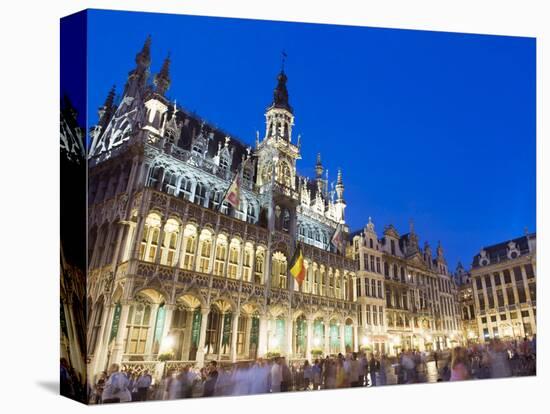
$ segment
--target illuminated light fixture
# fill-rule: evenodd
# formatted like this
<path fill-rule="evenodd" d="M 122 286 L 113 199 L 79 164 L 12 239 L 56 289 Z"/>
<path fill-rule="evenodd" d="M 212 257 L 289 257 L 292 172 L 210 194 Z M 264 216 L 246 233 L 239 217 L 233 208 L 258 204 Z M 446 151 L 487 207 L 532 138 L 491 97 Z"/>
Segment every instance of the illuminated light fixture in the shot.
<path fill-rule="evenodd" d="M 362 344 L 363 346 L 367 346 L 369 345 L 369 341 L 367 336 L 363 336 L 362 339 Z"/>
<path fill-rule="evenodd" d="M 165 353 L 171 351 L 175 344 L 175 339 L 173 335 L 169 335 L 163 340 L 162 344 L 162 348 L 160 351 L 160 353 Z"/>
<path fill-rule="evenodd" d="M 316 347 L 320 345 L 320 338 L 316 337 L 313 340 L 314 347 L 315 345 Z"/>

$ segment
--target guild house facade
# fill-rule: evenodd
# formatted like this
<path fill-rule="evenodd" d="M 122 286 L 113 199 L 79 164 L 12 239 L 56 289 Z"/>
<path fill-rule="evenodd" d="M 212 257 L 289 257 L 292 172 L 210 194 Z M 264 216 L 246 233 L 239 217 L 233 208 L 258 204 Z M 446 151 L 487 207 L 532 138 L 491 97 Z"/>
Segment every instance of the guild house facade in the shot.
<path fill-rule="evenodd" d="M 351 233 L 346 223 L 343 173 L 339 170 L 333 187 L 318 154 L 313 177 L 300 176 L 295 166 L 301 157 L 300 136 L 293 132 L 295 120 L 287 89 L 287 77 L 283 69 L 278 75 L 272 101 L 265 112 L 266 129 L 256 135 L 253 148 L 166 98 L 171 82 L 170 61 L 167 57 L 158 73 L 150 77 L 150 37 L 136 57 L 120 99 L 112 89 L 99 111 L 98 124 L 90 130 L 88 213 L 87 345 L 88 373 L 91 379 L 113 362 L 139 369 L 171 368 L 192 361 L 200 365 L 206 361 L 237 362 L 278 354 L 294 359 L 356 351 L 363 347 L 391 354 L 404 349 L 442 349 L 452 346 L 461 330 L 455 285 L 448 270 L 441 245 L 433 256 L 428 244 L 422 250 L 412 224 L 408 234 L 401 235 L 390 225 L 381 237 L 377 236 L 371 220 L 361 232 Z M 303 258 L 304 280 L 299 284 L 288 270 L 298 247 Z M 239 203 L 228 202 L 228 188 L 238 186 Z"/>
<path fill-rule="evenodd" d="M 461 290 L 467 290 L 471 293 L 468 304 L 463 305 L 464 320 L 470 324 L 470 329 L 466 333 L 466 337 L 475 341 L 485 341 L 497 338 L 505 340 L 529 338 L 536 334 L 536 233 L 527 233 L 523 236 L 518 238 L 482 248 L 473 259 L 470 278 Z"/>

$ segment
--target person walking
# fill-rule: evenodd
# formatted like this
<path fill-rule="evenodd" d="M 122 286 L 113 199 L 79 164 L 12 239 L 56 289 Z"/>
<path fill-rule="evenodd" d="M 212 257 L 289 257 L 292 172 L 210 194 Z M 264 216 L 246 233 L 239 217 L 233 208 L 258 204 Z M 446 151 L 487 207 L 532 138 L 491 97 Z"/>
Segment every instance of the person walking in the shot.
<path fill-rule="evenodd" d="M 460 381 L 469 379 L 467 356 L 465 350 L 461 347 L 456 347 L 452 349 L 451 370 L 449 381 Z"/>
<path fill-rule="evenodd" d="M 310 384 L 312 383 L 313 375 L 313 370 L 311 365 L 309 364 L 308 360 L 305 360 L 303 367 L 304 388 L 304 390 L 309 390 Z"/>
<path fill-rule="evenodd" d="M 280 392 L 281 390 L 281 384 L 283 380 L 283 376 L 282 365 L 280 357 L 276 357 L 275 360 L 271 369 L 271 392 Z"/>
<path fill-rule="evenodd" d="M 379 361 L 375 358 L 374 354 L 371 354 L 371 355 L 368 366 L 369 366 L 370 375 L 371 381 L 372 386 L 377 386 L 377 375 L 380 369 L 380 365 Z"/>
<path fill-rule="evenodd" d="M 208 370 L 206 374 L 206 378 L 204 382 L 203 397 L 208 397 L 213 396 L 215 391 L 219 373 L 217 369 L 217 361 L 211 361 Z"/>
<path fill-rule="evenodd" d="M 148 393 L 151 385 L 152 385 L 152 378 L 148 370 L 145 370 L 141 376 L 139 376 L 135 383 L 135 386 L 137 390 L 137 401 L 147 401 L 148 397 Z"/>
<path fill-rule="evenodd" d="M 119 371 L 120 367 L 117 363 L 113 363 L 108 370 L 109 376 L 102 393 L 102 399 L 103 403 L 112 403 L 127 402 L 131 401 L 131 394 L 128 388 L 129 384 L 129 379 L 124 373 Z"/>

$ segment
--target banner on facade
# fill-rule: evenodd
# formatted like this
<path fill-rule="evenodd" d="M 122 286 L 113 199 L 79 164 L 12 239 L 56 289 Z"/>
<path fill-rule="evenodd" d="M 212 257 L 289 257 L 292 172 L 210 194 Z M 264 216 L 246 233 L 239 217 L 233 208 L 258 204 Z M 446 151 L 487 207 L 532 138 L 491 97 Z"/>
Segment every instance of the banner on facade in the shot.
<path fill-rule="evenodd" d="M 111 343 L 116 337 L 118 332 L 120 321 L 121 311 L 121 307 L 120 303 L 117 303 L 115 307 L 110 335 L 109 339 L 109 343 Z"/>

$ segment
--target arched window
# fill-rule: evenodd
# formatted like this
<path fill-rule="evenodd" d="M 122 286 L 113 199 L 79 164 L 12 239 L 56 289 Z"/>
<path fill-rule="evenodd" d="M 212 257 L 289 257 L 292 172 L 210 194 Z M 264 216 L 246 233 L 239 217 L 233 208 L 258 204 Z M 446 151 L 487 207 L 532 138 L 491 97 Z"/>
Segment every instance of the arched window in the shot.
<path fill-rule="evenodd" d="M 155 213 L 151 213 L 146 219 L 144 226 L 145 226 L 141 243 L 140 248 L 140 259 L 145 261 L 154 262 L 156 257 L 157 252 L 159 245 L 161 218 L 159 214 Z"/>
<path fill-rule="evenodd" d="M 326 286 L 326 279 L 325 281 L 326 273 L 324 267 L 321 267 L 320 273 L 319 290 L 319 295 L 323 295 L 325 294 Z"/>
<path fill-rule="evenodd" d="M 254 253 L 253 248 L 251 244 L 247 243 L 245 247 L 242 266 L 242 276 L 241 276 L 244 281 L 249 282 L 251 281 L 251 274 L 252 260 Z"/>
<path fill-rule="evenodd" d="M 231 242 L 229 249 L 228 270 L 227 274 L 229 278 L 236 279 L 237 277 L 238 266 L 240 250 L 240 242 L 234 238 Z"/>
<path fill-rule="evenodd" d="M 163 191 L 171 195 L 175 195 L 177 186 L 177 175 L 173 172 L 166 172 L 164 177 L 163 184 Z"/>
<path fill-rule="evenodd" d="M 199 266 L 198 270 L 204 273 L 208 273 L 210 264 L 210 258 L 212 250 L 212 238 L 211 234 L 207 231 L 203 231 L 199 240 L 200 244 L 199 245 Z"/>
<path fill-rule="evenodd" d="M 292 187 L 291 182 L 292 178 L 291 171 L 290 167 L 288 163 L 284 161 L 282 161 L 279 166 L 279 168 L 278 181 L 287 187 Z"/>
<path fill-rule="evenodd" d="M 126 341 L 125 354 L 144 354 L 146 350 L 145 347 L 150 328 L 151 310 L 151 304 L 138 303 L 131 306 L 129 310 L 128 321 L 126 328 L 127 332 L 126 337 Z"/>
<path fill-rule="evenodd" d="M 334 297 L 334 276 L 332 270 L 329 270 L 329 277 L 328 292 L 328 296 L 330 297 Z"/>
<path fill-rule="evenodd" d="M 250 223 L 256 223 L 256 217 L 255 208 L 253 204 L 252 203 L 248 203 L 247 208 L 247 214 L 246 221 Z"/>
<path fill-rule="evenodd" d="M 153 188 L 157 188 L 159 184 L 163 177 L 163 167 L 157 165 L 153 167 L 150 171 L 149 179 L 148 180 L 147 186 Z"/>
<path fill-rule="evenodd" d="M 287 286 L 287 264 L 286 257 L 280 252 L 275 252 L 273 255 L 273 263 L 272 261 L 273 269 L 272 275 L 273 281 L 273 286 L 284 290 Z"/>
<path fill-rule="evenodd" d="M 195 194 L 194 201 L 197 204 L 204 207 L 206 195 L 206 187 L 205 185 L 201 183 L 197 183 L 195 190 Z"/>
<path fill-rule="evenodd" d="M 221 328 L 221 315 L 219 310 L 216 306 L 212 306 L 208 315 L 206 333 L 205 348 L 206 354 L 215 354 L 218 352 L 219 344 L 219 335 Z"/>
<path fill-rule="evenodd" d="M 191 200 L 192 194 L 192 182 L 189 178 L 185 177 L 183 177 L 180 183 L 180 186 L 178 192 L 178 197 L 182 198 L 186 200 Z"/>
<path fill-rule="evenodd" d="M 225 261 L 227 253 L 227 238 L 223 235 L 219 235 L 217 240 L 216 247 L 215 257 L 214 270 L 214 274 L 218 276 L 223 276 L 225 268 Z"/>
<path fill-rule="evenodd" d="M 290 215 L 289 211 L 285 209 L 283 213 L 282 230 L 288 232 L 290 228 Z"/>
<path fill-rule="evenodd" d="M 314 278 L 313 289 L 313 293 L 317 295 L 319 294 L 321 281 L 320 278 L 320 270 L 315 264 L 314 266 Z"/>
<path fill-rule="evenodd" d="M 174 219 L 168 219 L 164 227 L 164 240 L 162 248 L 161 260 L 161 264 L 169 266 L 175 266 L 177 242 L 179 231 L 179 223 Z"/>
<path fill-rule="evenodd" d="M 183 237 L 184 249 L 184 253 L 183 268 L 188 270 L 192 270 L 193 268 L 197 238 L 197 232 L 195 228 L 191 225 L 187 225 L 184 230 Z"/>
<path fill-rule="evenodd" d="M 98 301 L 94 307 L 95 310 L 93 319 L 90 324 L 91 328 L 91 332 L 90 339 L 88 346 L 88 350 L 90 355 L 94 354 L 97 343 L 98 334 L 101 328 L 102 317 L 104 311 L 104 307 L 103 296 Z"/>
<path fill-rule="evenodd" d="M 264 263 L 264 259 L 265 255 L 263 249 L 258 249 L 256 255 L 256 259 L 254 277 L 254 282 L 257 284 L 262 284 L 263 282 Z"/>

